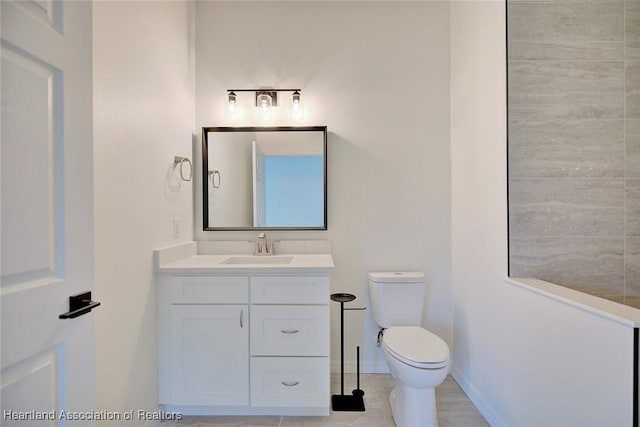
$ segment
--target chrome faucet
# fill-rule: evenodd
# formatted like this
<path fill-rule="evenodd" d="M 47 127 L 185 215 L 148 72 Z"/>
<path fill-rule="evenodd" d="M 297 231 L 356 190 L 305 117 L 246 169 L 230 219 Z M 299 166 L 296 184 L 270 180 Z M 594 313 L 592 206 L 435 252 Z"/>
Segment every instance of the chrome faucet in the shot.
<path fill-rule="evenodd" d="M 265 233 L 260 233 L 257 240 L 254 255 L 260 256 L 269 255 L 273 255 L 273 249 L 269 247 L 267 239 Z"/>

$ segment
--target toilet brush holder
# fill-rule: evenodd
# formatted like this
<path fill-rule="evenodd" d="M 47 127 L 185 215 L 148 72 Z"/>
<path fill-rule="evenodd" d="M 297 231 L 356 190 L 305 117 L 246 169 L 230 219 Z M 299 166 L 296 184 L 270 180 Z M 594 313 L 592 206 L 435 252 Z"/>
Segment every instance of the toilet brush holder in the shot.
<path fill-rule="evenodd" d="M 352 392 L 352 395 L 344 395 L 344 310 L 364 310 L 367 308 L 344 308 L 344 302 L 350 302 L 356 299 L 354 295 L 346 293 L 337 293 L 330 296 L 332 301 L 340 302 L 341 306 L 341 394 L 331 396 L 332 411 L 357 411 L 361 412 L 365 410 L 363 398 L 364 392 L 360 390 L 359 347 L 357 347 L 357 389 Z"/>
<path fill-rule="evenodd" d="M 343 388 L 345 383 L 342 383 L 342 394 L 338 395 L 333 395 L 331 399 L 332 407 L 332 411 L 344 411 L 363 412 L 365 409 L 363 397 L 365 393 L 364 391 L 360 389 L 360 371 L 359 364 L 360 366 L 359 353 L 359 345 L 357 348 L 357 388 L 353 390 L 351 395 L 345 395 Z"/>

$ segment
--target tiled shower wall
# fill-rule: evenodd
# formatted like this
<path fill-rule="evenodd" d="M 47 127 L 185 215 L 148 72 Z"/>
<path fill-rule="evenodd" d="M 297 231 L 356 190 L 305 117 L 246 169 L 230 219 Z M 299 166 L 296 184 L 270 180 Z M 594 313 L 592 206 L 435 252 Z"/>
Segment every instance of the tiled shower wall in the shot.
<path fill-rule="evenodd" d="M 526 1 L 508 0 L 509 136 L 510 274 L 515 277 L 534 277 L 624 302 L 640 295 L 640 0 Z"/>

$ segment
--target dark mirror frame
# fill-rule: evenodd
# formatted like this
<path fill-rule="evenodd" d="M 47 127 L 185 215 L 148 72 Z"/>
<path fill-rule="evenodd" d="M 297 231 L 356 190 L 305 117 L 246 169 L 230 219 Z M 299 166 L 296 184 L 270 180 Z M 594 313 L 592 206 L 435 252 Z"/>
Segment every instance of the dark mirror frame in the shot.
<path fill-rule="evenodd" d="M 293 126 L 281 126 L 277 127 L 202 127 L 202 185 L 203 189 L 202 193 L 203 207 L 203 231 L 243 231 L 266 230 L 327 230 L 327 126 L 305 126 L 301 127 Z M 209 185 L 208 172 L 208 136 L 209 132 L 288 132 L 291 131 L 314 131 L 323 133 L 323 171 L 324 203 L 324 225 L 315 227 L 302 227 L 298 226 L 286 227 L 218 227 L 210 226 L 209 222 L 208 183 Z"/>

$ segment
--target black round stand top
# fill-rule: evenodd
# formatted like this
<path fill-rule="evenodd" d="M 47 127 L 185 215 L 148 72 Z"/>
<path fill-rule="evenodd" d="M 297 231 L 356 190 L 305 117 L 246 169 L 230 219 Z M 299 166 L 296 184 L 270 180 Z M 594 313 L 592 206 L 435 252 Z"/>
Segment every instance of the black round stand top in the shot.
<path fill-rule="evenodd" d="M 356 296 L 352 294 L 346 293 L 334 293 L 336 294 L 331 294 L 330 298 L 332 301 L 341 302 L 348 302 L 352 301 L 356 299 Z"/>

